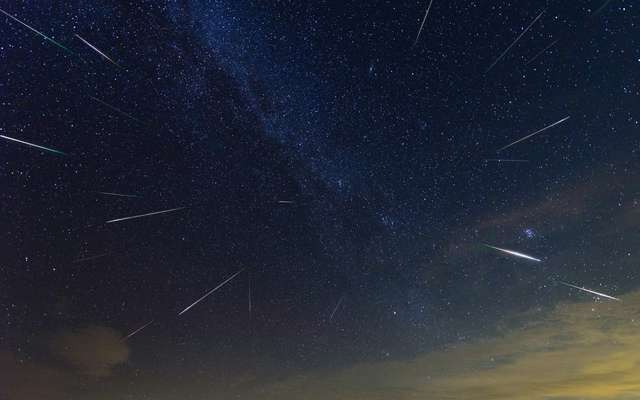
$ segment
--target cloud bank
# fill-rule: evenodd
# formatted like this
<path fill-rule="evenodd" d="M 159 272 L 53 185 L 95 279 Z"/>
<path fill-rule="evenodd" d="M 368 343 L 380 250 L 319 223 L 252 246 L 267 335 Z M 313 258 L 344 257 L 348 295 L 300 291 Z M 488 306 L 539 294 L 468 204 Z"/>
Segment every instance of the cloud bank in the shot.
<path fill-rule="evenodd" d="M 0 349 L 0 400 L 68 400 L 84 386 L 97 382 L 112 375 L 114 367 L 127 361 L 129 354 L 129 348 L 116 330 L 102 326 L 92 326 L 78 329 L 64 331 L 54 336 L 49 342 L 50 354 L 38 354 L 39 358 L 34 358 L 25 354 Z"/>
<path fill-rule="evenodd" d="M 492 338 L 453 346 L 418 357 L 413 360 L 363 364 L 337 372 L 303 375 L 263 387 L 254 394 L 263 399 L 341 399 L 345 400 L 368 399 L 488 399 L 508 399 L 513 400 L 546 399 L 569 400 L 640 399 L 640 291 L 623 296 L 623 302 L 591 302 L 560 304 L 549 313 L 534 312 L 521 315 L 524 325 Z"/>
<path fill-rule="evenodd" d="M 113 367 L 126 361 L 129 355 L 129 349 L 118 332 L 110 328 L 98 326 L 91 326 L 80 330 L 63 332 L 54 338 L 51 344 L 51 351 L 56 357 L 73 367 L 75 371 L 81 374 L 94 377 L 106 377 L 110 375 Z"/>

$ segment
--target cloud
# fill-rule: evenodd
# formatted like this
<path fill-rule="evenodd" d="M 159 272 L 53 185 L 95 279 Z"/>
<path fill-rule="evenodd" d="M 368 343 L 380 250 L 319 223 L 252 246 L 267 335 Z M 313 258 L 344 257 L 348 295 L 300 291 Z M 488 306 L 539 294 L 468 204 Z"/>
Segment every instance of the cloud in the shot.
<path fill-rule="evenodd" d="M 113 367 L 126 361 L 129 355 L 129 348 L 118 332 L 108 327 L 91 326 L 78 330 L 64 332 L 58 335 L 52 340 L 50 348 L 53 355 L 67 364 L 73 367 L 75 371 L 83 375 L 94 377 L 106 377 L 110 375 Z"/>
<path fill-rule="evenodd" d="M 528 313 L 524 315 L 526 323 L 519 328 L 507 331 L 495 337 L 450 347 L 420 356 L 412 360 L 364 364 L 336 372 L 300 376 L 262 387 L 255 395 L 263 399 L 361 399 L 473 399 L 477 400 L 500 399 L 520 400 L 531 399 L 595 400 L 640 398 L 640 291 L 625 295 L 622 302 L 592 302 L 560 304 L 548 313 Z"/>
<path fill-rule="evenodd" d="M 549 193 L 543 194 L 527 202 L 516 204 L 503 210 L 483 215 L 477 219 L 469 221 L 449 235 L 449 245 L 444 247 L 449 253 L 442 256 L 459 255 L 457 250 L 465 250 L 459 244 L 481 240 L 496 240 L 502 242 L 513 242 L 524 228 L 533 226 L 548 237 L 563 237 L 573 235 L 586 224 L 597 230 L 609 223 L 611 218 L 622 215 L 622 211 L 638 210 L 638 205 L 632 197 L 623 197 L 623 192 L 636 193 L 640 188 L 634 179 L 628 179 L 620 177 L 600 175 L 585 182 L 549 189 Z"/>
<path fill-rule="evenodd" d="M 110 376 L 115 366 L 126 361 L 129 354 L 129 349 L 119 333 L 111 328 L 100 326 L 91 326 L 86 328 L 65 331 L 53 337 L 49 344 L 49 348 L 54 359 L 42 352 L 30 355 L 24 352 L 18 353 L 7 350 L 0 349 L 0 399 L 5 400 L 63 400 L 74 398 L 74 394 L 89 384 L 98 382 L 96 378 L 104 378 Z"/>
<path fill-rule="evenodd" d="M 469 220 L 443 238 L 435 253 L 424 261 L 426 289 L 438 294 L 433 296 L 433 302 L 443 299 L 447 312 L 467 312 L 470 307 L 484 312 L 482 318 L 502 315 L 514 311 L 518 312 L 534 306 L 546 306 L 555 302 L 559 292 L 549 288 L 553 280 L 564 280 L 589 286 L 608 285 L 605 290 L 616 292 L 633 289 L 635 280 L 620 277 L 623 272 L 635 270 L 637 241 L 636 229 L 640 221 L 640 183 L 632 176 L 599 173 L 575 183 L 558 184 L 524 202 L 519 202 Z M 484 247 L 483 243 L 519 251 L 545 260 L 534 266 L 522 260 L 507 257 Z M 526 237 L 525 230 L 535 231 L 534 237 Z M 492 321 L 483 321 L 484 327 Z"/>
<path fill-rule="evenodd" d="M 450 299 L 461 304 L 458 309 L 478 311 L 485 330 L 494 333 L 481 339 L 448 346 L 445 350 L 422 354 L 411 360 L 362 364 L 339 371 L 303 374 L 263 386 L 246 397 L 265 399 L 373 399 L 450 399 L 569 400 L 640 399 L 640 291 L 633 291 L 638 259 L 637 248 L 637 227 L 640 222 L 640 184 L 632 177 L 608 176 L 595 174 L 588 182 L 567 185 L 528 201 L 480 217 L 451 232 L 426 270 L 427 288 L 444 288 Z M 578 303 L 555 302 L 570 295 L 589 300 L 589 295 L 552 285 L 554 276 L 618 296 L 626 289 L 622 302 L 590 301 Z M 482 247 L 480 243 L 490 243 L 544 257 L 544 263 L 532 265 L 501 256 Z M 530 227 L 539 233 L 536 238 L 528 238 L 521 232 Z M 492 319 L 492 315 L 509 315 L 508 319 Z M 595 285 L 604 282 L 608 288 Z"/>
<path fill-rule="evenodd" d="M 68 373 L 60 369 L 35 362 L 22 359 L 7 351 L 0 350 L 0 399 L 7 400 L 29 400 L 33 399 L 46 400 L 60 400 L 69 398 L 68 391 L 77 383 L 75 377 Z"/>

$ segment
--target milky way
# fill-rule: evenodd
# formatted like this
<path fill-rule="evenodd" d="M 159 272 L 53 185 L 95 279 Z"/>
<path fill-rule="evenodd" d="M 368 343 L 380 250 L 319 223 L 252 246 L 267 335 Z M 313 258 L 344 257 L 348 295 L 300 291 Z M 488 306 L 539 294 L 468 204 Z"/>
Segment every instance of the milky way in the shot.
<path fill-rule="evenodd" d="M 313 396 L 322 397 L 332 382 L 344 383 L 345 397 L 408 394 L 415 385 L 431 395 L 465 394 L 476 376 L 492 377 L 502 371 L 485 352 L 507 353 L 497 337 L 503 334 L 517 345 L 554 335 L 552 326 L 528 335 L 527 316 L 534 312 L 544 324 L 579 318 L 560 311 L 574 302 L 604 304 L 594 292 L 626 300 L 605 305 L 624 308 L 639 284 L 636 232 L 639 221 L 638 148 L 638 7 L 633 1 L 536 1 L 515 6 L 513 2 L 378 1 L 312 2 L 299 1 L 193 0 L 126 3 L 74 1 L 59 3 L 39 1 L 3 5 L 0 21 L 0 156 L 1 164 L 0 263 L 0 370 L 0 397 L 12 400 L 34 398 L 210 398 L 211 392 L 227 398 L 254 398 L 257 392 L 294 399 L 302 377 L 309 377 Z M 469 376 L 444 370 L 428 388 L 403 379 L 407 366 L 429 364 L 432 357 L 453 360 L 437 351 L 461 345 L 474 355 Z M 616 316 L 615 330 L 626 334 L 627 311 L 605 308 Z M 178 313 L 221 282 L 226 283 L 184 315 Z M 354 380 L 362 371 L 380 386 L 362 389 Z M 537 362 L 524 355 L 517 360 L 528 368 Z M 574 387 L 560 394 L 585 395 Z M 458 389 L 446 383 L 449 378 L 461 381 Z M 601 329 L 585 322 L 597 338 Z M 488 337 L 496 346 L 480 345 Z"/>

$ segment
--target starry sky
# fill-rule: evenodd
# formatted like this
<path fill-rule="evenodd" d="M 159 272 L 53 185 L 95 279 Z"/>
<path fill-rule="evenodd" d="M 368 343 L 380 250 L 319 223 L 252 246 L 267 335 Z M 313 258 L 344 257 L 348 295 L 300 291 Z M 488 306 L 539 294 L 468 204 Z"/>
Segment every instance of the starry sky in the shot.
<path fill-rule="evenodd" d="M 640 83 L 640 7 L 630 0 L 433 1 L 419 37 L 415 40 L 430 1 L 300 1 L 274 0 L 78 1 L 16 1 L 0 4 L 0 180 L 0 371 L 0 399 L 146 399 L 275 398 L 282 399 L 469 398 L 469 392 L 489 398 L 628 398 L 640 392 L 640 381 L 631 386 L 640 355 L 637 335 L 630 331 L 637 318 L 640 204 Z M 561 280 L 621 298 L 620 304 L 558 284 Z M 239 270 L 237 277 L 180 316 L 181 311 Z M 515 250 L 539 258 L 540 262 L 505 255 L 482 244 Z M 567 358 L 569 374 L 539 369 Z M 567 117 L 560 123 L 504 150 L 496 150 Z M 179 208 L 171 212 L 115 222 L 121 218 Z M 57 150 L 60 154 L 13 141 L 7 137 Z M 607 349 L 600 359 L 588 356 L 593 349 Z M 606 342 L 609 330 L 615 333 L 615 343 Z M 453 366 L 464 358 L 463 373 Z"/>

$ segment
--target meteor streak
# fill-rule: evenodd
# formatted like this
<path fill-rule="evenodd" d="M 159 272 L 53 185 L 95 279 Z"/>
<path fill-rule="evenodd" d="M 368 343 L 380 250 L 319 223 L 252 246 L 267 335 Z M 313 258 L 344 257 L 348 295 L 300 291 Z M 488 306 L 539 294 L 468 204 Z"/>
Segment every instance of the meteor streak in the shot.
<path fill-rule="evenodd" d="M 606 7 L 611 1 L 612 0 L 607 0 L 592 14 L 592 18 L 593 17 L 597 16 L 600 12 L 604 10 Z"/>
<path fill-rule="evenodd" d="M 561 281 L 558 281 L 560 284 L 583 291 L 602 297 L 609 299 L 618 301 L 622 301 L 621 299 L 605 294 L 598 292 L 582 287 L 577 286 L 572 284 Z"/>
<path fill-rule="evenodd" d="M 118 113 L 122 115 L 139 123 L 143 123 L 140 120 L 121 110 L 99 99 L 92 96 L 89 96 L 91 99 Z"/>
<path fill-rule="evenodd" d="M 68 52 L 71 54 L 75 54 L 74 53 L 64 46 L 46 35 L 25 23 L 21 21 L 12 15 L 1 9 L 0 8 L 0 12 L 17 22 L 29 29 L 46 40 L 50 42 Z"/>
<path fill-rule="evenodd" d="M 99 54 L 113 64 L 119 67 L 120 66 L 104 53 L 87 41 L 77 34 L 74 35 L 81 40 L 81 41 Z"/>
<path fill-rule="evenodd" d="M 126 340 L 138 333 L 148 326 L 154 322 L 154 320 L 152 320 L 150 321 L 141 327 L 128 334 L 127 336 L 122 339 L 125 340 Z"/>
<path fill-rule="evenodd" d="M 416 45 L 419 39 L 421 33 L 425 24 L 427 18 L 431 7 L 433 2 L 433 0 L 430 0 L 420 27 L 412 47 Z"/>
<path fill-rule="evenodd" d="M 110 192 L 105 192 L 97 191 L 96 193 L 104 195 L 121 197 L 136 198 L 141 197 L 137 195 L 122 194 Z"/>
<path fill-rule="evenodd" d="M 522 253 L 511 250 L 505 249 L 486 244 L 483 244 L 484 246 L 513 256 L 530 260 L 538 262 L 541 262 L 542 260 Z"/>
<path fill-rule="evenodd" d="M 110 223 L 119 222 L 127 220 L 140 218 L 150 216 L 166 213 L 172 212 L 184 209 L 186 207 L 178 207 L 180 208 L 175 208 L 166 210 L 153 212 L 144 214 L 127 217 L 120 218 L 107 221 L 106 223 Z"/>
<path fill-rule="evenodd" d="M 517 140 L 497 150 L 497 152 L 499 152 L 508 148 L 531 137 L 540 133 L 569 119 L 571 117 L 569 116 L 566 117 L 547 126 Z"/>
<path fill-rule="evenodd" d="M 517 37 L 500 55 L 489 67 L 485 72 L 485 74 L 489 72 L 506 54 L 521 38 L 535 23 L 542 16 L 545 11 L 544 9 Z"/>
<path fill-rule="evenodd" d="M 56 150 L 42 146 L 31 143 L 17 139 L 2 135 L 0 135 L 0 138 L 20 143 L 29 146 L 43 150 L 57 154 L 65 156 L 67 155 L 66 153 Z"/>
<path fill-rule="evenodd" d="M 528 65 L 536 59 L 543 54 L 550 48 L 558 42 L 558 40 L 555 40 L 548 45 L 535 55 L 528 61 L 524 64 L 527 65 Z"/>
<path fill-rule="evenodd" d="M 93 256 L 90 256 L 77 259 L 73 261 L 74 265 L 76 263 L 80 263 L 86 261 L 88 261 L 104 257 L 108 255 L 110 253 L 104 253 Z"/>
<path fill-rule="evenodd" d="M 289 200 L 279 200 L 278 203 L 281 204 L 293 204 L 296 202 Z"/>
<path fill-rule="evenodd" d="M 217 286 L 205 294 L 200 298 L 180 312 L 178 315 L 179 316 L 183 314 L 203 300 L 210 295 L 222 287 L 242 272 L 244 271 L 244 268 L 243 268 L 225 280 Z"/>
<path fill-rule="evenodd" d="M 333 311 L 330 316 L 329 322 L 331 322 L 334 316 L 341 304 L 344 298 L 344 294 L 343 296 L 341 296 L 333 310 Z"/>
<path fill-rule="evenodd" d="M 504 162 L 521 163 L 525 163 L 529 162 L 529 160 L 521 159 L 485 159 L 486 162 L 496 162 L 500 163 Z"/>
<path fill-rule="evenodd" d="M 248 309 L 249 317 L 250 321 L 252 317 L 252 308 L 253 304 L 252 303 L 251 280 L 251 276 L 249 273 L 249 277 L 248 296 Z"/>

